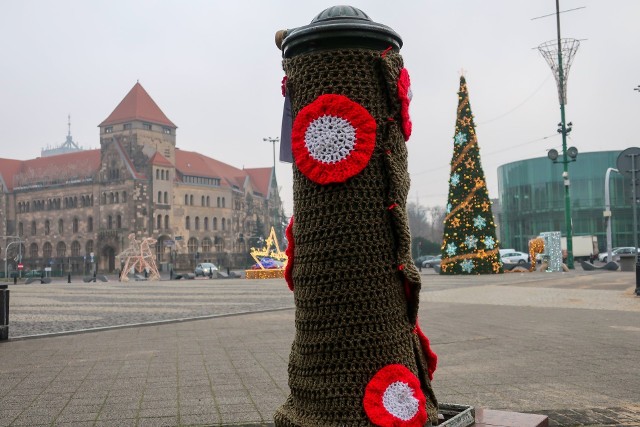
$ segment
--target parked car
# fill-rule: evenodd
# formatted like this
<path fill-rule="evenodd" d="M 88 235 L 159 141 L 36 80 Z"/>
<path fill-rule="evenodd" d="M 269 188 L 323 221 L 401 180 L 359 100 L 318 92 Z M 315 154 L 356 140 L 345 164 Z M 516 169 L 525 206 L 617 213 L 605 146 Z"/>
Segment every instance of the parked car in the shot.
<path fill-rule="evenodd" d="M 433 258 L 433 256 L 431 255 L 423 255 L 414 259 L 414 264 L 415 262 L 416 267 L 420 267 L 420 266 L 424 267 L 424 262 L 428 260 Z"/>
<path fill-rule="evenodd" d="M 427 255 L 421 264 L 421 267 L 426 267 L 426 263 L 436 258 L 436 256 L 431 255 Z"/>
<path fill-rule="evenodd" d="M 429 268 L 433 268 L 435 264 L 436 265 L 440 265 L 441 261 L 441 255 L 437 255 L 430 260 L 428 260 L 423 263 L 423 267 Z"/>
<path fill-rule="evenodd" d="M 196 267 L 194 271 L 195 276 L 206 276 L 211 275 L 214 271 L 218 271 L 218 269 L 214 264 L 210 263 L 199 263 Z"/>
<path fill-rule="evenodd" d="M 633 254 L 637 252 L 635 247 L 617 247 L 612 250 L 612 261 L 620 261 L 620 255 L 627 254 Z M 599 261 L 606 262 L 608 253 L 606 251 L 599 254 L 598 257 Z"/>
<path fill-rule="evenodd" d="M 27 278 L 34 277 L 42 277 L 44 273 L 38 270 L 30 270 L 30 271 L 23 273 L 23 277 Z"/>
<path fill-rule="evenodd" d="M 514 251 L 512 252 L 506 252 L 503 254 L 501 254 L 501 259 L 503 263 L 510 264 L 524 264 L 529 262 L 529 255 L 522 252 Z"/>

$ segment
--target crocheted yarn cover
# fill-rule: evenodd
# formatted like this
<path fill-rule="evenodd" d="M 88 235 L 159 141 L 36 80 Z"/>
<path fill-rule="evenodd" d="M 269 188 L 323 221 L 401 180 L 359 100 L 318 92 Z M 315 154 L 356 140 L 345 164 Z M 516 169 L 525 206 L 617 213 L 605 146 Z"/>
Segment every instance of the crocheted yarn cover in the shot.
<path fill-rule="evenodd" d="M 391 52 L 364 50 L 337 50 L 304 54 L 284 61 L 287 89 L 291 96 L 293 117 L 325 94 L 340 95 L 362 107 L 375 121 L 375 145 L 365 166 L 354 174 L 344 174 L 339 167 L 334 179 L 316 180 L 304 161 L 294 153 L 294 218 L 290 232 L 295 243 L 290 276 L 296 308 L 295 321 L 296 331 L 289 359 L 289 383 L 291 394 L 274 416 L 275 426 L 368 426 L 372 425 L 421 426 L 428 420 L 437 425 L 437 402 L 430 383 L 430 375 L 435 368 L 435 356 L 418 334 L 417 317 L 420 277 L 411 257 L 406 200 L 409 187 L 406 146 L 402 126 L 402 102 L 399 98 L 398 82 L 403 65 L 401 55 Z M 336 140 L 342 154 L 336 156 L 315 150 L 338 166 L 358 145 L 358 126 L 349 121 L 356 131 L 355 143 L 349 126 L 337 119 L 321 120 L 311 127 L 312 137 L 306 144 L 313 149 L 322 138 L 320 127 L 334 125 L 342 129 Z"/>

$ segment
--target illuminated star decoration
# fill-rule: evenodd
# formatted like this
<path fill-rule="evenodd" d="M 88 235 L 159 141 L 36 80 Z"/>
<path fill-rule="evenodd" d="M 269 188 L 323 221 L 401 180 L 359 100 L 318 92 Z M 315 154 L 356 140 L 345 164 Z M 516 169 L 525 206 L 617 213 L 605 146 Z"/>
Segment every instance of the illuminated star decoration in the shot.
<path fill-rule="evenodd" d="M 452 256 L 456 254 L 457 250 L 455 243 L 449 243 L 448 245 L 447 243 L 446 253 L 450 256 Z"/>
<path fill-rule="evenodd" d="M 467 273 L 471 273 L 472 269 L 474 268 L 474 264 L 472 260 L 468 259 L 466 259 L 460 263 L 462 270 L 466 272 Z"/>
<path fill-rule="evenodd" d="M 489 203 L 485 201 L 481 205 L 483 211 L 487 212 L 489 211 L 489 207 L 490 207 Z"/>
<path fill-rule="evenodd" d="M 491 264 L 493 265 L 492 266 L 493 270 L 495 273 L 499 273 L 500 272 L 501 264 L 499 262 L 495 262 Z"/>
<path fill-rule="evenodd" d="M 470 158 L 465 162 L 465 166 L 470 169 L 473 169 L 475 166 L 475 161 L 474 163 L 473 159 Z"/>
<path fill-rule="evenodd" d="M 456 173 L 455 173 L 451 175 L 451 183 L 453 186 L 457 186 L 459 184 L 460 180 L 460 175 Z"/>
<path fill-rule="evenodd" d="M 477 246 L 478 239 L 473 235 L 467 235 L 465 238 L 465 242 L 464 242 L 467 247 L 467 248 L 471 249 L 472 248 L 476 248 Z"/>
<path fill-rule="evenodd" d="M 446 207 L 446 212 L 449 213 L 450 213 L 452 208 L 452 204 L 450 203 L 448 203 Z"/>
<path fill-rule="evenodd" d="M 474 227 L 476 227 L 478 229 L 483 229 L 486 225 L 486 219 L 479 215 L 473 219 Z"/>
<path fill-rule="evenodd" d="M 495 245 L 495 241 L 493 237 L 491 236 L 485 236 L 483 240 L 486 248 L 489 249 L 493 249 Z"/>
<path fill-rule="evenodd" d="M 456 215 L 451 221 L 451 223 L 452 227 L 456 228 L 459 227 L 461 222 L 459 218 Z"/>
<path fill-rule="evenodd" d="M 455 144 L 457 145 L 461 145 L 466 142 L 467 142 L 467 137 L 464 133 L 460 132 L 458 132 L 455 137 Z"/>

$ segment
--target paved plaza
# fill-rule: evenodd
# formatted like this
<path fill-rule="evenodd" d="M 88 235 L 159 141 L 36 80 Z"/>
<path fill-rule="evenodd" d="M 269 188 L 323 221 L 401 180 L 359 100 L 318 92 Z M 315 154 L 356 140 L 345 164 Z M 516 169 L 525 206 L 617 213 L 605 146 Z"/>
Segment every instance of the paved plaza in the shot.
<path fill-rule="evenodd" d="M 0 343 L 0 426 L 176 426 L 271 425 L 272 414 L 288 395 L 287 360 L 294 333 L 293 297 L 283 280 L 202 279 L 174 281 L 11 285 L 10 341 Z M 623 272 L 513 273 L 496 276 L 440 276 L 424 269 L 419 321 L 440 358 L 433 385 L 440 401 L 490 408 L 549 415 L 550 425 L 569 426 L 640 425 L 640 297 L 634 297 L 635 273 Z"/>

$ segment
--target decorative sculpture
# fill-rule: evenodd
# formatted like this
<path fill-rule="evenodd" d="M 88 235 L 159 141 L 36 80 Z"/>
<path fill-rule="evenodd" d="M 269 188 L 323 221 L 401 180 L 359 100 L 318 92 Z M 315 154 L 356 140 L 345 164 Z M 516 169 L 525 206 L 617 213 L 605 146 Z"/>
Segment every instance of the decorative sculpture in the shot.
<path fill-rule="evenodd" d="M 530 270 L 532 272 L 536 270 L 536 263 L 537 265 L 536 256 L 539 254 L 543 254 L 545 250 L 545 240 L 541 237 L 530 239 L 529 244 Z"/>
<path fill-rule="evenodd" d="M 284 273 L 287 261 L 287 255 L 281 251 L 274 228 L 272 228 L 263 248 L 258 249 L 252 246 L 250 254 L 260 269 L 254 269 L 246 270 L 246 275 L 247 279 L 256 279 L 279 278 L 284 277 Z M 262 261 L 266 257 L 267 257 L 284 263 L 282 268 L 265 268 Z"/>
<path fill-rule="evenodd" d="M 431 382 L 437 359 L 417 322 L 420 276 L 412 260 L 406 203 L 409 184 L 406 141 L 412 132 L 408 106 L 411 96 L 409 76 L 399 52 L 402 42 L 399 35 L 390 28 L 374 22 L 360 10 L 349 6 L 335 6 L 320 13 L 310 25 L 277 33 L 276 41 L 283 53 L 285 103 L 290 101 L 292 128 L 283 130 L 281 153 L 291 148 L 293 161 L 294 214 L 287 231 L 289 257 L 284 276 L 293 292 L 296 309 L 296 332 L 289 359 L 289 383 L 291 394 L 274 416 L 275 426 L 424 426 L 438 421 L 438 409 Z"/>
<path fill-rule="evenodd" d="M 156 239 L 148 237 L 139 242 L 135 238 L 135 233 L 128 234 L 129 243 L 129 247 L 118 255 L 121 259 L 125 258 L 123 267 L 120 276 L 120 281 L 128 281 L 128 274 L 131 269 L 139 273 L 148 272 L 148 279 L 153 280 L 161 279 L 155 261 L 155 257 L 152 252 L 151 247 L 156 243 Z"/>

